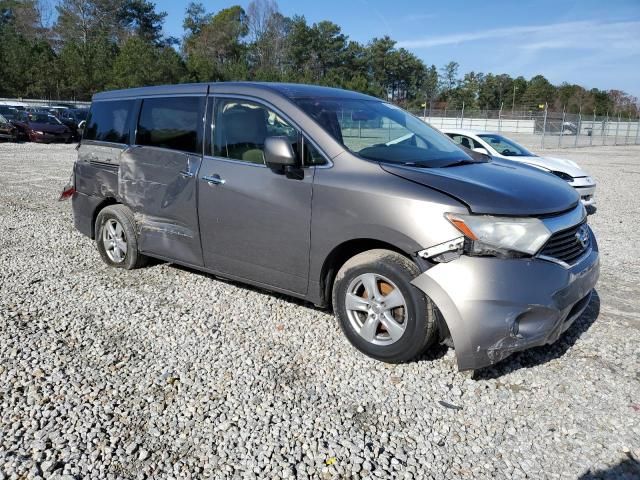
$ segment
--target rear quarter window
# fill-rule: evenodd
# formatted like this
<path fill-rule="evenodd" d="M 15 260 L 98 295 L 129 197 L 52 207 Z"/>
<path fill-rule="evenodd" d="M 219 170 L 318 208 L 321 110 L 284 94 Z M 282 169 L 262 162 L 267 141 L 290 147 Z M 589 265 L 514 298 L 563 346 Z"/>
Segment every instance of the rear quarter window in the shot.
<path fill-rule="evenodd" d="M 199 133 L 202 129 L 202 121 L 205 101 L 204 97 L 172 97 L 168 98 L 158 98 L 144 99 L 138 123 L 137 131 L 136 144 L 146 146 L 150 146 L 194 153 L 201 151 L 201 137 Z"/>
<path fill-rule="evenodd" d="M 110 101 L 96 102 L 92 104 L 83 136 L 83 140 L 91 140 L 125 144 L 129 144 L 129 122 L 134 106 L 134 102 L 130 100 L 123 101 Z"/>

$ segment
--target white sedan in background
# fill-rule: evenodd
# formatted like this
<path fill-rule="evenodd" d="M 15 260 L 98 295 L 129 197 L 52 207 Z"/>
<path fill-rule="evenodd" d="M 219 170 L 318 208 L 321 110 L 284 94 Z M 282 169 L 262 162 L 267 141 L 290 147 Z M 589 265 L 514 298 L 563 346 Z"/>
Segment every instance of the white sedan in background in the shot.
<path fill-rule="evenodd" d="M 442 129 L 442 132 L 449 136 L 456 143 L 474 151 L 495 157 L 509 160 L 522 162 L 548 171 L 558 176 L 566 181 L 577 190 L 583 203 L 590 213 L 595 212 L 595 201 L 594 197 L 596 185 L 592 178 L 574 162 L 570 160 L 539 156 L 529 151 L 524 147 L 500 134 L 488 132 L 484 132 L 456 129 Z"/>

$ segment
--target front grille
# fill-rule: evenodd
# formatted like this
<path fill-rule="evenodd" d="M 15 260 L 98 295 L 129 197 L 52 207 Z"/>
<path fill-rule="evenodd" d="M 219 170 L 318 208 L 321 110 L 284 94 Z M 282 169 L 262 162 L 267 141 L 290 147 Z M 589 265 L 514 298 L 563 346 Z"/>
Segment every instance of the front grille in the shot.
<path fill-rule="evenodd" d="M 563 261 L 568 264 L 572 264 L 576 260 L 582 256 L 590 247 L 590 243 L 591 239 L 586 226 L 586 221 L 571 228 L 554 233 L 547 242 L 541 251 L 540 255 L 554 258 Z M 580 239 L 580 233 L 586 236 L 586 242 L 583 243 Z"/>

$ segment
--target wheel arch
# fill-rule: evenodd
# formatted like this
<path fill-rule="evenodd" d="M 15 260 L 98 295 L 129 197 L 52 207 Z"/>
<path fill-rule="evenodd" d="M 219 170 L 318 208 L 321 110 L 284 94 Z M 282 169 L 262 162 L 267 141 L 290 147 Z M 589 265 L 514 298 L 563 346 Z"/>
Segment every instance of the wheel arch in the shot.
<path fill-rule="evenodd" d="M 95 233 L 96 235 L 95 227 L 96 221 L 99 214 L 105 207 L 118 204 L 120 203 L 115 198 L 111 197 L 107 197 L 97 205 L 94 210 L 92 215 L 91 230 L 91 239 L 95 241 Z"/>
<path fill-rule="evenodd" d="M 363 252 L 374 249 L 384 249 L 396 252 L 415 263 L 415 258 L 409 253 L 393 244 L 380 240 L 372 238 L 355 238 L 343 242 L 335 246 L 326 257 L 321 268 L 319 280 L 319 294 L 322 306 L 330 306 L 332 293 L 333 284 L 337 273 L 344 264 L 347 261 L 354 256 Z"/>

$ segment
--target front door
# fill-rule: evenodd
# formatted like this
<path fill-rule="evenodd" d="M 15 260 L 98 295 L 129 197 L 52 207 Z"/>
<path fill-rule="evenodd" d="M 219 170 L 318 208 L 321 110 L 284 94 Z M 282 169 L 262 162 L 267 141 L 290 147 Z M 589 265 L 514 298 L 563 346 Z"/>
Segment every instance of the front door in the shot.
<path fill-rule="evenodd" d="M 199 176 L 199 212 L 202 246 L 205 266 L 220 273 L 301 294 L 306 293 L 308 277 L 313 169 L 305 169 L 303 179 L 287 178 L 284 174 L 275 172 L 265 166 L 263 153 L 264 141 L 267 136 L 287 136 L 297 153 L 300 133 L 279 115 L 260 103 L 232 98 L 218 98 L 213 112 L 212 155 L 204 157 Z"/>
<path fill-rule="evenodd" d="M 204 110 L 205 96 L 144 98 L 139 118 L 135 143 L 124 152 L 121 159 L 119 178 L 120 195 L 134 213 L 139 235 L 139 247 L 142 252 L 197 266 L 203 265 L 197 217 L 197 173 L 202 160 L 202 119 Z"/>

